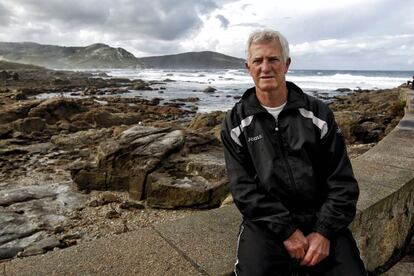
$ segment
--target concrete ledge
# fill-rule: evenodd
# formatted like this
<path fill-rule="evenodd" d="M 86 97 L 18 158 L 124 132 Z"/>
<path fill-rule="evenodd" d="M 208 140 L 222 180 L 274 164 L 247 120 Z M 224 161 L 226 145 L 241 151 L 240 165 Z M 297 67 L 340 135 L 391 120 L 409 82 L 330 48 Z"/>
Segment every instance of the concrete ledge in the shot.
<path fill-rule="evenodd" d="M 198 214 L 186 219 L 180 220 L 178 224 L 177 221 L 166 222 L 155 227 L 156 231 L 167 240 L 173 244 L 199 267 L 204 272 L 209 275 L 228 275 L 232 273 L 235 261 L 238 231 L 241 223 L 241 217 L 239 212 L 234 205 L 231 205 Z"/>
<path fill-rule="evenodd" d="M 150 228 L 123 234 L 106 239 L 102 239 L 91 242 L 87 242 L 67 249 L 50 252 L 44 255 L 18 259 L 5 263 L 4 275 L 26 275 L 30 276 L 37 275 L 158 275 L 203 275 L 177 251 L 173 248 L 161 237 Z"/>
<path fill-rule="evenodd" d="M 414 228 L 414 115 L 406 107 L 406 114 L 397 127 L 373 148 L 361 156 L 352 161 L 353 167 L 360 186 L 360 198 L 357 206 L 358 214 L 351 227 L 360 248 L 361 254 L 368 271 L 376 274 L 386 270 L 401 258 L 412 237 Z M 411 91 L 406 91 L 407 103 L 410 103 Z"/>

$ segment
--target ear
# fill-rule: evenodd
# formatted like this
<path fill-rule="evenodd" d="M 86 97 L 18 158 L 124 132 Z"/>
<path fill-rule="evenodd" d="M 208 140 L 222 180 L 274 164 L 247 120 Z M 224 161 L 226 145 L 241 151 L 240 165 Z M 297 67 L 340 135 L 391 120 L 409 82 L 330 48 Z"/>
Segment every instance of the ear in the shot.
<path fill-rule="evenodd" d="M 245 63 L 245 67 L 249 73 L 250 74 L 251 74 L 250 69 L 250 67 L 247 60 Z"/>
<path fill-rule="evenodd" d="M 291 64 L 291 60 L 290 56 L 287 60 L 285 66 L 286 64 L 286 68 L 285 73 L 287 73 L 290 65 Z"/>

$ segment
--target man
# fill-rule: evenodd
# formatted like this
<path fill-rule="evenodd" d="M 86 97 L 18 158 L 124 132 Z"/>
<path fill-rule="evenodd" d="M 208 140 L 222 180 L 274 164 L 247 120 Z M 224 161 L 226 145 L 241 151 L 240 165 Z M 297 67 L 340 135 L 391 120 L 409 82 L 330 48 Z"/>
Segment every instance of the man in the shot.
<path fill-rule="evenodd" d="M 241 99 L 226 116 L 221 133 L 230 185 L 235 204 L 244 216 L 239 235 L 237 259 L 235 267 L 235 275 L 288 275 L 302 271 L 311 275 L 339 275 L 354 276 L 366 274 L 355 242 L 347 226 L 354 219 L 359 191 L 346 150 L 344 140 L 335 122 L 332 111 L 322 102 L 304 93 L 294 84 L 284 79 L 291 62 L 287 40 L 277 31 L 265 30 L 252 33 L 248 41 L 246 66 L 256 86 L 247 90 Z"/>

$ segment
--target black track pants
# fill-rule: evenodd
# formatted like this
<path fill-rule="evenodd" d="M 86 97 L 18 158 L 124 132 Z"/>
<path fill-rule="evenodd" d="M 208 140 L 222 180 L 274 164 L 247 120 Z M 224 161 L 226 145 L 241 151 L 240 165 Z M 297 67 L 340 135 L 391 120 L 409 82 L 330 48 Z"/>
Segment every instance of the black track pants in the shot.
<path fill-rule="evenodd" d="M 283 244 L 283 241 L 278 240 L 272 232 L 266 228 L 257 225 L 248 221 L 244 221 L 241 227 L 238 240 L 237 259 L 234 272 L 238 276 L 250 276 L 263 275 L 267 276 L 278 275 L 286 275 L 335 276 L 359 276 L 366 275 L 365 269 L 353 236 L 349 230 L 345 229 L 338 234 L 330 243 L 330 253 L 328 257 L 313 267 L 300 266 L 298 262 L 290 257 Z"/>

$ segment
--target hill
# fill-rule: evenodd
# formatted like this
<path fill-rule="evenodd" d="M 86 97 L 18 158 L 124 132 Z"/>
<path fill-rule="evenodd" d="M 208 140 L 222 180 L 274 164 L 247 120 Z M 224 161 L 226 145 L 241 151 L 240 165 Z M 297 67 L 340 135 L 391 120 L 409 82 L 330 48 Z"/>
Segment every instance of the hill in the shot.
<path fill-rule="evenodd" d="M 20 63 L 10 62 L 4 60 L 0 60 L 0 70 L 35 70 L 44 69 L 46 68 L 30 64 L 24 64 Z"/>
<path fill-rule="evenodd" d="M 0 42 L 0 59 L 21 63 L 31 64 L 51 68 L 64 69 L 123 68 L 154 68 L 177 69 L 238 69 L 244 67 L 244 60 L 219 53 L 210 51 L 181 53 L 172 55 L 156 56 L 137 58 L 131 53 L 122 48 L 114 48 L 101 43 L 94 44 L 84 47 L 71 47 L 50 45 L 46 45 L 30 42 Z"/>
<path fill-rule="evenodd" d="M 190 52 L 178 54 L 170 55 L 158 56 L 144 57 L 139 59 L 147 66 L 151 68 L 174 69 L 235 69 L 244 68 L 244 60 L 242 59 L 229 56 L 215 52 L 209 51 L 204 51 L 202 52 Z"/>
<path fill-rule="evenodd" d="M 86 69 L 95 68 L 143 68 L 143 63 L 131 53 L 122 48 L 114 48 L 104 44 L 94 44 L 84 47 L 69 47 L 49 45 L 45 45 L 29 42 L 16 43 L 14 42 L 0 42 L 0 57 L 7 60 L 22 63 L 28 63 L 41 66 L 45 66 L 51 68 L 59 68 L 63 69 L 72 68 Z"/>

